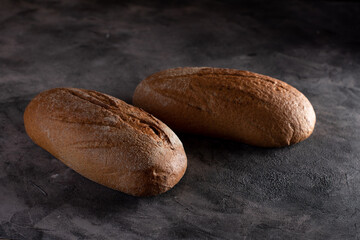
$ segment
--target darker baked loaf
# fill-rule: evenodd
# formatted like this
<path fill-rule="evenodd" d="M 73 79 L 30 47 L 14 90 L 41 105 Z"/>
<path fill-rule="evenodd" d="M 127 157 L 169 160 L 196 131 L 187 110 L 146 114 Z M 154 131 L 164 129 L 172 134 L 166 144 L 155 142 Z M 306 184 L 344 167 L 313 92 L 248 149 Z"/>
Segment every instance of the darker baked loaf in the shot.
<path fill-rule="evenodd" d="M 311 104 L 305 96 L 293 87 L 279 80 L 266 76 L 250 72 L 230 69 L 189 67 L 170 69 L 156 73 L 148 77 L 137 86 L 133 99 L 134 105 L 142 108 L 154 115 L 172 128 L 181 131 L 237 140 L 252 145 L 266 147 L 279 147 L 297 143 L 309 137 L 313 131 L 316 119 L 315 113 Z"/>
<path fill-rule="evenodd" d="M 68 166 L 84 176 L 98 183 L 134 196 L 146 196 L 160 194 L 170 189 L 177 184 L 184 174 L 187 166 L 187 159 L 181 142 L 171 129 L 151 115 L 140 109 L 108 95 L 89 90 L 70 88 L 56 88 L 41 93 L 32 100 L 25 110 L 24 121 L 26 131 L 33 141 L 59 159 Z"/>

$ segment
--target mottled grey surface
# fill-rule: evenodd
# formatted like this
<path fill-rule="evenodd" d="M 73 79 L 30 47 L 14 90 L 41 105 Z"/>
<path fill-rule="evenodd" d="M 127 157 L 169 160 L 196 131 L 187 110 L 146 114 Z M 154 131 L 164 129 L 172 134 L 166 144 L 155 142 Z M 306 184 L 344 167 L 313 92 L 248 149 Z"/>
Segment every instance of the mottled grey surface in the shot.
<path fill-rule="evenodd" d="M 0 0 L 0 238 L 25 239 L 177 239 L 360 239 L 360 8 L 359 2 L 354 1 L 164 1 L 165 6 L 158 1 L 105 1 L 83 0 L 22 1 Z M 317 123 L 314 133 L 308 140 L 290 147 L 278 149 L 263 149 L 229 141 L 179 134 L 188 156 L 189 165 L 185 176 L 174 189 L 160 196 L 148 198 L 136 198 L 103 187 L 80 176 L 33 143 L 27 136 L 24 130 L 22 115 L 31 98 L 41 91 L 58 86 L 79 87 L 100 91 L 130 102 L 135 87 L 146 76 L 160 70 L 179 66 L 208 66 L 244 69 L 276 77 L 289 83 L 304 93 L 312 103 L 317 114 Z"/>

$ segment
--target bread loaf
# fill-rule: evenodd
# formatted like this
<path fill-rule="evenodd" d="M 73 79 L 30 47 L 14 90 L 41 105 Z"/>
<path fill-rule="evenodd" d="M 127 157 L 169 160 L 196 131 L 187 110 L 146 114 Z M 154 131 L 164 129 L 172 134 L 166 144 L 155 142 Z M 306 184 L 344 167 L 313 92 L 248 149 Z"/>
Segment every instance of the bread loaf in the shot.
<path fill-rule="evenodd" d="M 293 87 L 279 80 L 266 76 L 246 71 L 228 69 L 201 67 L 171 69 L 155 73 L 144 80 L 137 86 L 133 98 L 133 104 L 144 109 L 160 119 L 175 130 L 236 140 L 252 145 L 266 147 L 279 147 L 297 143 L 309 137 L 313 131 L 316 119 L 315 113 L 311 104 L 305 96 Z"/>
<path fill-rule="evenodd" d="M 73 88 L 56 88 L 41 93 L 32 100 L 25 110 L 24 121 L 26 132 L 35 143 L 49 152 L 68 166 L 85 177 L 110 188 L 135 196 L 148 196 L 163 193 L 177 184 L 184 174 L 187 166 L 187 159 L 181 142 L 171 129 L 151 115 L 140 109 L 108 95 L 93 91 Z"/>

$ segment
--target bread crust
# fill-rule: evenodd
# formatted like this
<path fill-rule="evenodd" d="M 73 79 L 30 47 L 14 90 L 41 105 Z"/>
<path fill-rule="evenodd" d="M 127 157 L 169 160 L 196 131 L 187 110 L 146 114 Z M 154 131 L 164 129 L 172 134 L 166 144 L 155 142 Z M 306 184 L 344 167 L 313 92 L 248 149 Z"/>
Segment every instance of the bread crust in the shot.
<path fill-rule="evenodd" d="M 24 124 L 27 133 L 35 143 L 49 152 L 68 166 L 85 177 L 110 188 L 135 196 L 147 196 L 160 194 L 168 190 L 178 183 L 184 174 L 187 166 L 187 159 L 181 142 L 170 128 L 150 114 L 111 96 L 94 91 L 72 88 L 56 88 L 41 93 L 32 100 L 27 107 L 24 114 Z"/>
<path fill-rule="evenodd" d="M 160 119 L 173 129 L 181 131 L 236 140 L 252 145 L 264 147 L 281 147 L 297 143 L 309 137 L 313 131 L 316 120 L 314 109 L 308 99 L 298 90 L 282 81 L 263 75 L 241 70 L 203 67 L 186 67 L 166 70 L 154 74 L 145 79 L 137 86 L 133 98 L 133 104 L 144 109 Z"/>

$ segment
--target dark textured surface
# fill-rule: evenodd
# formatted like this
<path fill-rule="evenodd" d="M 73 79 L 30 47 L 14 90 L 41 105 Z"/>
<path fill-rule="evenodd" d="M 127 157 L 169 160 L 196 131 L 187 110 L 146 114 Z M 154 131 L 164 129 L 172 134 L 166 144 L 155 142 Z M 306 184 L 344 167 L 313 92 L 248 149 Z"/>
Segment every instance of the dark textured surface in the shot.
<path fill-rule="evenodd" d="M 355 1 L 212 1 L 165 1 L 166 5 L 149 1 L 126 2 L 122 1 L 18 1 L 0 0 L 0 238 L 27 239 L 177 239 L 181 238 L 228 239 L 360 239 L 360 28 L 360 5 Z M 261 149 L 234 142 L 179 134 L 188 155 L 189 166 L 184 178 L 174 189 L 158 197 L 136 198 L 105 188 L 82 177 L 65 166 L 45 151 L 33 144 L 24 131 L 22 115 L 31 98 L 41 91 L 60 86 L 88 88 L 106 93 L 130 102 L 135 86 L 146 76 L 160 70 L 179 66 L 207 66 L 243 69 L 265 74 L 283 80 L 302 91 L 312 103 L 317 114 L 317 123 L 313 135 L 307 140 L 294 146 L 280 149 Z"/>

